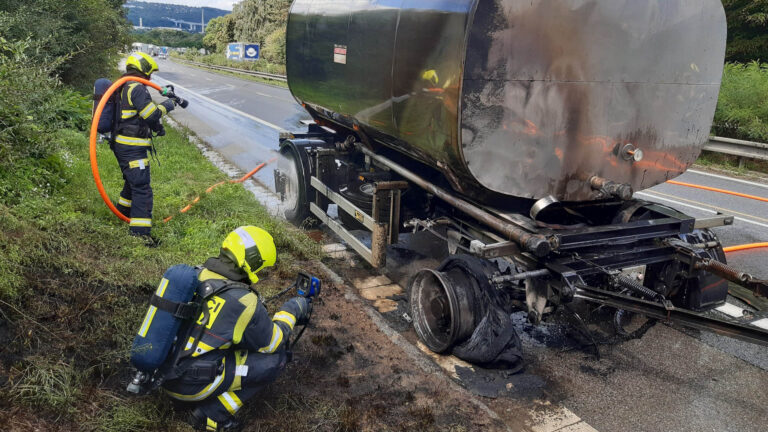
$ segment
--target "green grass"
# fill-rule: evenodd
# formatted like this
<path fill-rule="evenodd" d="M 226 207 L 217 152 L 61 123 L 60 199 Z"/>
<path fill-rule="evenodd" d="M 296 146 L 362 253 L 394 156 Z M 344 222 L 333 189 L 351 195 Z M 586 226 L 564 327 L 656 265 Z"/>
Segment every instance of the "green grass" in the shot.
<path fill-rule="evenodd" d="M 180 427 L 163 397 L 130 398 L 123 390 L 129 373 L 128 350 L 152 291 L 166 268 L 177 263 L 198 264 L 217 253 L 223 237 L 237 226 L 250 224 L 263 227 L 273 235 L 279 251 L 277 266 L 262 273 L 259 291 L 267 296 L 288 283 L 305 262 L 320 257 L 319 246 L 298 229 L 273 218 L 241 185 L 227 184 L 202 197 L 199 203 L 183 215 L 177 211 L 212 184 L 227 178 L 205 159 L 184 133 L 168 128 L 168 135 L 156 140 L 160 163 L 151 162 L 154 197 L 153 233 L 161 242 L 158 248 L 148 248 L 138 239 L 129 235 L 128 226 L 106 209 L 93 184 L 88 157 L 88 143 L 83 133 L 67 129 L 58 132 L 58 150 L 54 155 L 62 167 L 56 187 L 26 190 L 24 197 L 0 204 L 0 343 L 0 418 L 17 409 L 31 413 L 47 429 L 53 420 L 65 430 L 83 429 L 112 431 L 171 430 Z M 115 199 L 123 183 L 114 156 L 103 142 L 98 147 L 98 159 L 105 188 Z M 16 175 L 23 178 L 32 165 L 21 164 Z M 162 222 L 163 217 L 176 215 L 168 224 Z"/>
<path fill-rule="evenodd" d="M 748 175 L 752 172 L 763 173 L 768 173 L 768 161 L 763 161 L 755 159 L 744 158 L 740 165 L 739 157 L 715 152 L 703 151 L 696 163 L 701 166 L 714 168 L 729 171 L 739 175 Z"/>

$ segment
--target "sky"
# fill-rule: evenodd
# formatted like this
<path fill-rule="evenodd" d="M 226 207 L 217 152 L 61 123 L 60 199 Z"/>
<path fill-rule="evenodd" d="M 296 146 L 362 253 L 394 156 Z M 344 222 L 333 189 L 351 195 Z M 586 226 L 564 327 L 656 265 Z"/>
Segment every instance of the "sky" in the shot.
<path fill-rule="evenodd" d="M 177 4 L 199 7 L 210 7 L 222 9 L 231 11 L 233 4 L 237 3 L 241 0 L 136 0 L 138 1 L 158 3 Z"/>

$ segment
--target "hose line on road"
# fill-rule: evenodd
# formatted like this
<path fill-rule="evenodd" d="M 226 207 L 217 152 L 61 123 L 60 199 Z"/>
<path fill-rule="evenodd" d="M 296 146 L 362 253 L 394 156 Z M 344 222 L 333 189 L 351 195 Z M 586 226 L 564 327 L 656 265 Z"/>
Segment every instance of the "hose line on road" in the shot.
<path fill-rule="evenodd" d="M 667 183 L 676 185 L 706 190 L 731 195 L 755 200 L 764 202 L 768 202 L 768 198 L 761 197 L 712 187 L 688 183 L 672 180 L 668 180 Z M 763 248 L 768 248 L 768 242 L 757 242 L 759 243 L 754 243 L 731 246 L 722 249 L 726 253 Z"/>
<path fill-rule="evenodd" d="M 277 161 L 277 158 L 273 158 L 265 162 L 263 162 L 241 178 L 237 179 L 221 181 L 209 187 L 205 191 L 205 193 L 211 193 L 216 188 L 225 184 L 235 184 L 242 183 L 251 177 L 259 171 L 266 165 Z M 185 213 L 192 208 L 192 206 L 199 202 L 202 196 L 197 196 L 186 206 L 179 210 L 179 214 Z M 173 219 L 174 214 L 163 219 L 163 222 L 166 223 Z"/>
<path fill-rule="evenodd" d="M 761 197 L 717 188 L 681 182 L 673 180 L 669 180 L 665 183 L 693 188 L 701 189 L 720 193 L 732 195 L 764 202 L 768 202 L 768 198 Z"/>
<path fill-rule="evenodd" d="M 162 92 L 162 87 L 148 80 L 142 78 L 131 76 L 127 76 L 119 79 L 109 87 L 99 102 L 93 116 L 90 134 L 90 161 L 92 173 L 94 180 L 100 195 L 104 202 L 111 211 L 122 220 L 126 222 L 130 222 L 130 218 L 119 211 L 109 198 L 103 186 L 100 175 L 98 165 L 96 148 L 98 132 L 98 124 L 104 108 L 114 92 L 128 81 L 136 81 Z"/>
<path fill-rule="evenodd" d="M 723 252 L 727 253 L 755 249 L 764 248 L 768 248 L 768 242 L 760 242 L 758 243 L 745 244 L 739 245 L 731 246 L 723 248 Z"/>

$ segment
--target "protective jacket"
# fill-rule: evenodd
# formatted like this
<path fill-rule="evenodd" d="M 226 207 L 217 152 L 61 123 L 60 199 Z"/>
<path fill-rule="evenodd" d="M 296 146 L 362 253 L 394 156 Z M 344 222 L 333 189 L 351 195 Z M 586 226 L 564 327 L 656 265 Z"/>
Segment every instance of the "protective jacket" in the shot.
<path fill-rule="evenodd" d="M 149 235 L 152 223 L 153 193 L 152 194 L 148 153 L 152 144 L 152 131 L 157 132 L 163 130 L 161 117 L 174 109 L 174 103 L 170 98 L 157 105 L 153 102 L 146 86 L 137 82 L 130 82 L 122 87 L 120 94 L 120 118 L 116 127 L 115 143 L 113 149 L 124 177 L 124 186 L 119 197 L 117 209 L 130 218 L 130 228 L 132 233 L 140 235 Z"/>
<path fill-rule="evenodd" d="M 256 394 L 262 387 L 275 380 L 288 361 L 286 347 L 295 325 L 306 319 L 309 307 L 307 299 L 300 297 L 293 298 L 283 304 L 281 308 L 271 319 L 259 295 L 247 285 L 248 281 L 246 274 L 218 258 L 210 258 L 205 264 L 199 275 L 198 294 L 208 298 L 207 305 L 196 321 L 183 336 L 186 340 L 180 361 L 173 368 L 181 374 L 178 378 L 168 380 L 163 385 L 167 393 L 177 400 L 195 403 L 195 412 L 202 413 L 208 430 L 217 430 L 217 426 L 228 421 L 242 406 L 244 401 Z M 213 292 L 212 297 L 205 292 Z"/>

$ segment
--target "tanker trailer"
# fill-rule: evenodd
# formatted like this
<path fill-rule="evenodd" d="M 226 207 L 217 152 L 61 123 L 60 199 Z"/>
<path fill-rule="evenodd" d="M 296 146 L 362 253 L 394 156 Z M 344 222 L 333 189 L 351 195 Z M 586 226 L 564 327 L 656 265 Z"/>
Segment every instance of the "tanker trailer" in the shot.
<path fill-rule="evenodd" d="M 284 202 L 286 218 L 299 224 L 311 215 L 328 226 L 377 269 L 386 264 L 386 247 L 398 241 L 401 228 L 429 231 L 446 240 L 451 256 L 437 269 L 424 269 L 413 278 L 408 292 L 416 333 L 431 350 L 442 353 L 466 346 L 491 313 L 524 307 L 533 323 L 576 298 L 768 345 L 768 331 L 738 320 L 724 321 L 703 313 L 725 302 L 729 279 L 765 296 L 767 284 L 727 266 L 720 242 L 710 228 L 733 223 L 729 216 L 698 220 L 663 205 L 633 199 L 633 193 L 680 175 L 695 161 L 709 135 L 722 75 L 726 36 L 725 15 L 720 0 L 496 0 L 394 1 L 294 0 L 287 25 L 287 76 L 291 93 L 313 118 L 306 132 L 280 134 L 280 162 L 275 174 L 276 189 Z M 349 231 L 370 230 L 370 244 Z M 337 205 L 338 217 L 328 216 L 329 204 Z"/>

